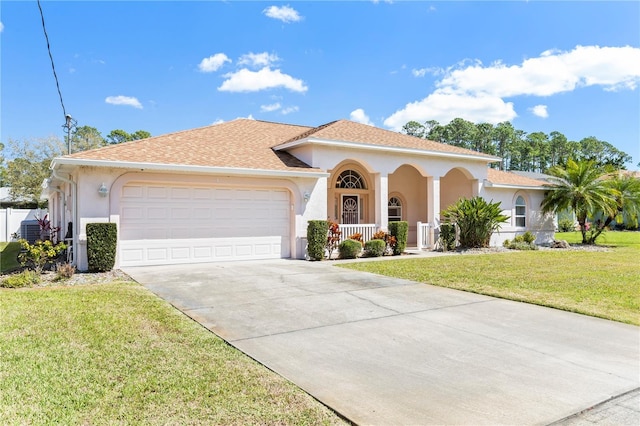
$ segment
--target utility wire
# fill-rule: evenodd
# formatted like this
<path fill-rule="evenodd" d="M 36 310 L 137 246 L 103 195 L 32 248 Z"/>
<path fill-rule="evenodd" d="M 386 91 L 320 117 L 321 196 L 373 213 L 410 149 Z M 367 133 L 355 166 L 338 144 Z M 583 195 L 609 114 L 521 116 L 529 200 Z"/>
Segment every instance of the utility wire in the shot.
<path fill-rule="evenodd" d="M 45 21 L 43 11 L 41 5 L 40 0 L 37 0 L 37 2 L 41 17 L 42 21 L 42 25 L 47 45 L 47 48 L 50 59 L 54 77 L 62 108 L 65 119 L 66 120 L 67 115 L 63 100 L 63 99 L 53 59 L 50 47 L 49 39 L 45 25 Z"/>

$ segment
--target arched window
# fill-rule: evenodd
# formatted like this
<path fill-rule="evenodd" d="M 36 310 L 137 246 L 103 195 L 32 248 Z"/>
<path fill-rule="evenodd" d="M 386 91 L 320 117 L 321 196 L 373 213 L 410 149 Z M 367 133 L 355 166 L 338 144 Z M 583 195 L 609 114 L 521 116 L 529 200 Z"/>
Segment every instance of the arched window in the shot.
<path fill-rule="evenodd" d="M 366 185 L 360 174 L 353 170 L 346 170 L 339 175 L 336 184 L 336 188 L 349 189 L 366 189 Z"/>
<path fill-rule="evenodd" d="M 515 223 L 516 227 L 526 227 L 526 204 L 525 199 L 521 196 L 517 196 L 515 204 Z"/>
<path fill-rule="evenodd" d="M 397 197 L 390 197 L 388 204 L 388 222 L 402 221 L 402 204 L 401 200 Z"/>

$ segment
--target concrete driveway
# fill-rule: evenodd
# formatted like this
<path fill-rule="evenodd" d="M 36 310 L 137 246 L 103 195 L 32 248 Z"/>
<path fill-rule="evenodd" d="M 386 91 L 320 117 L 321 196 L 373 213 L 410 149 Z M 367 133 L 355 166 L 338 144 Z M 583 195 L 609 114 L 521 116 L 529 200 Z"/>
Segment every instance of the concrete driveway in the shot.
<path fill-rule="evenodd" d="M 640 386 L 640 328 L 542 307 L 341 269 L 328 262 L 266 261 L 126 268 L 127 274 L 242 351 L 293 382 L 353 422 L 363 424 L 549 424 Z"/>

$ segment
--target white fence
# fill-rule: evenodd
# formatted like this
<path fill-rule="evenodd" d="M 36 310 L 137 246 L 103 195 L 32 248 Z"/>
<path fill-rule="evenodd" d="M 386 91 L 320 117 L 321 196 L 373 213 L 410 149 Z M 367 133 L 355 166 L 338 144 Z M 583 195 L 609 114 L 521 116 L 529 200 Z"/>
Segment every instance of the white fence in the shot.
<path fill-rule="evenodd" d="M 416 230 L 417 234 L 417 249 L 420 250 L 434 247 L 433 246 L 431 231 L 431 225 L 428 223 L 417 222 L 417 226 Z"/>
<path fill-rule="evenodd" d="M 356 233 L 360 233 L 362 236 L 362 241 L 365 242 L 372 239 L 374 234 L 377 232 L 378 228 L 376 224 L 340 224 L 339 229 L 341 232 L 341 237 L 340 242 L 344 241 L 350 236 Z"/>
<path fill-rule="evenodd" d="M 19 209 L 7 208 L 5 209 L 0 209 L 0 242 L 7 242 L 12 241 L 12 235 L 20 234 L 21 222 L 24 220 L 34 220 L 39 213 L 43 217 L 47 210 L 31 209 Z"/>

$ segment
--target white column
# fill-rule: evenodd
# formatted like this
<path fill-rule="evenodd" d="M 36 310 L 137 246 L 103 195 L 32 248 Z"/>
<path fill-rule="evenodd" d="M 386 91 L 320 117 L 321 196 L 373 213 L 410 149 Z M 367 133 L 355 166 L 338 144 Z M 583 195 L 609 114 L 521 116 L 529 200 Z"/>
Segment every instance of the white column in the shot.
<path fill-rule="evenodd" d="M 375 222 L 380 228 L 386 231 L 388 228 L 388 175 L 383 175 L 379 172 L 375 177 Z"/>
<path fill-rule="evenodd" d="M 482 191 L 482 181 L 479 179 L 473 179 L 471 180 L 472 188 L 472 197 L 476 197 L 479 196 Z"/>
<path fill-rule="evenodd" d="M 427 216 L 428 222 L 432 225 L 429 230 L 430 235 L 431 249 L 434 245 L 437 237 L 435 228 L 439 226 L 440 220 L 440 177 L 427 177 Z"/>

